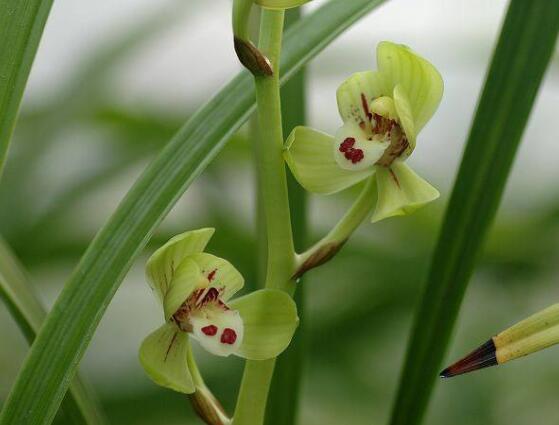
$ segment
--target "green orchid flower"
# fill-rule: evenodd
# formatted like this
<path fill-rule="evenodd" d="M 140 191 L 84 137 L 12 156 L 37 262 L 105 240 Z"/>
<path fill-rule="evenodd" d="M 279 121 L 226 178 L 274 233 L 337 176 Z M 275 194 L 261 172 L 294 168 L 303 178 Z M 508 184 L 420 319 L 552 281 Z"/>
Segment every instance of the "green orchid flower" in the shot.
<path fill-rule="evenodd" d="M 147 263 L 146 272 L 149 283 L 163 307 L 165 324 L 145 338 L 140 348 L 140 361 L 147 374 L 157 384 L 184 393 L 193 393 L 195 389 L 192 375 L 187 363 L 190 347 L 190 337 L 196 339 L 202 347 L 211 353 L 220 356 L 236 355 L 247 359 L 260 360 L 276 357 L 288 346 L 298 323 L 297 310 L 294 302 L 286 293 L 278 290 L 264 289 L 234 300 L 229 299 L 244 286 L 244 280 L 241 274 L 227 261 L 203 251 L 213 234 L 215 229 L 206 228 L 184 233 L 174 237 L 152 255 Z"/>
<path fill-rule="evenodd" d="M 337 89 L 337 104 L 343 123 L 334 137 L 304 126 L 295 128 L 287 139 L 284 156 L 295 178 L 308 191 L 323 194 L 331 194 L 347 188 L 375 174 L 378 190 L 377 205 L 372 217 L 373 222 L 389 217 L 408 214 L 439 197 L 439 192 L 414 172 L 405 162 L 415 148 L 417 135 L 433 115 L 441 101 L 443 90 L 442 78 L 434 66 L 407 47 L 389 42 L 380 42 L 377 48 L 378 71 L 366 71 L 353 74 Z"/>

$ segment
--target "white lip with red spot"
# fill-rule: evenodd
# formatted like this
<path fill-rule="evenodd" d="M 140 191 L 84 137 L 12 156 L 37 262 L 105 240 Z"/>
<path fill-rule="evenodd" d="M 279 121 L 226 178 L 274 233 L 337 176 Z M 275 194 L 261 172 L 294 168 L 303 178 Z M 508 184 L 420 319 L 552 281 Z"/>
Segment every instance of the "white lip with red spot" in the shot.
<path fill-rule="evenodd" d="M 146 272 L 150 285 L 162 303 L 165 323 L 146 337 L 140 348 L 140 362 L 150 378 L 158 384 L 182 393 L 193 393 L 196 389 L 190 366 L 193 361 L 189 354 L 191 337 L 198 340 L 201 346 L 211 353 L 222 356 L 234 355 L 253 360 L 264 360 L 276 357 L 287 347 L 297 326 L 298 321 L 296 305 L 287 293 L 278 290 L 262 289 L 232 300 L 233 295 L 243 287 L 244 280 L 239 272 L 227 261 L 203 251 L 213 233 L 213 229 L 200 229 L 175 236 L 151 256 L 146 267 Z"/>
<path fill-rule="evenodd" d="M 390 139 L 384 135 L 375 134 L 371 131 L 364 131 L 356 124 L 352 122 L 346 122 L 337 132 L 335 136 L 334 149 L 335 160 L 340 167 L 347 170 L 362 170 L 372 167 L 382 156 L 390 144 Z"/>
<path fill-rule="evenodd" d="M 209 286 L 195 290 L 174 316 L 174 321 L 181 330 L 188 332 L 208 351 L 218 356 L 227 356 L 236 352 L 242 343 L 244 331 L 243 322 L 239 313 L 231 308 L 222 300 L 223 288 Z"/>
<path fill-rule="evenodd" d="M 244 330 L 242 318 L 238 312 L 230 309 L 224 304 L 213 303 L 192 313 L 190 317 L 190 322 L 192 326 L 192 334 L 206 350 L 213 354 L 221 356 L 227 356 L 238 351 L 243 339 L 243 330 Z"/>

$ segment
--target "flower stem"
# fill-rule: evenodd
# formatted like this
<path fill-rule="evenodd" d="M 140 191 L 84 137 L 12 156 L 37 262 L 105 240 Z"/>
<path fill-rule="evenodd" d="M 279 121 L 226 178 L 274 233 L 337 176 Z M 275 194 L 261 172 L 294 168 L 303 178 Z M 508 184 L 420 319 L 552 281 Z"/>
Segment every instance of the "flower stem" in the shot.
<path fill-rule="evenodd" d="M 300 321 L 296 332 L 289 346 L 277 359 L 268 399 L 265 421 L 265 425 L 297 425 L 299 421 L 300 400 L 304 383 L 305 368 L 308 349 L 306 319 L 306 301 L 308 289 L 302 280 L 298 280 L 294 296 Z M 288 134 L 297 126 L 305 124 L 306 118 L 306 80 L 305 69 L 302 69 L 289 80 L 281 89 L 282 124 L 284 136 Z M 295 249 L 302 250 L 307 247 L 307 195 L 304 189 L 289 172 L 287 167 L 289 199 Z M 287 29 L 301 18 L 301 8 L 293 8 L 286 11 L 284 24 Z"/>
<path fill-rule="evenodd" d="M 284 16 L 284 12 L 280 10 L 268 10 L 264 9 L 262 13 L 259 48 L 270 59 L 273 69 L 273 75 L 268 77 L 255 77 L 259 130 L 259 141 L 254 146 L 262 201 L 264 221 L 268 243 L 266 280 L 265 287 L 287 290 L 292 289 L 290 282 L 290 273 L 294 260 L 294 248 L 290 216 L 285 165 L 282 154 L 283 148 L 283 138 L 281 116 L 279 73 L 279 60 Z"/>
<path fill-rule="evenodd" d="M 271 61 L 273 74 L 269 76 L 256 76 L 255 81 L 259 128 L 259 142 L 255 144 L 255 152 L 261 202 L 267 242 L 266 287 L 284 290 L 293 295 L 295 283 L 291 278 L 295 262 L 295 257 L 289 205 L 285 166 L 282 155 L 283 143 L 280 96 L 279 73 L 279 65 L 284 17 L 284 10 L 262 10 L 259 50 Z M 232 425 L 259 425 L 263 423 L 269 389 L 275 364 L 275 359 L 261 361 L 247 360 Z"/>
<path fill-rule="evenodd" d="M 298 277 L 302 276 L 305 272 L 322 264 L 330 260 L 339 250 L 351 235 L 363 221 L 371 212 L 376 202 L 376 176 L 372 175 L 367 181 L 360 194 L 350 209 L 340 220 L 330 232 L 314 245 L 302 254 L 297 255 L 294 275 Z"/>
<path fill-rule="evenodd" d="M 187 355 L 187 361 L 188 367 L 192 375 L 193 381 L 195 385 L 195 392 L 188 395 L 193 408 L 199 417 L 208 425 L 230 425 L 231 421 L 220 403 L 206 385 L 200 372 L 199 371 L 192 352 L 192 347 L 189 347 Z"/>

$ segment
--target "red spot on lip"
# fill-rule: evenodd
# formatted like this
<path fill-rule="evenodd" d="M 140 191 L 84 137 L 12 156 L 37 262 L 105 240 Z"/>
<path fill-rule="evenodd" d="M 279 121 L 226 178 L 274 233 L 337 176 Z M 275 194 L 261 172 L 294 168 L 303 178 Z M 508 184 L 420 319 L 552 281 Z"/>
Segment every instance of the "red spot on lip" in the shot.
<path fill-rule="evenodd" d="M 354 164 L 359 162 L 364 158 L 364 154 L 362 150 L 360 149 L 354 149 L 353 154 L 351 158 L 352 163 Z"/>
<path fill-rule="evenodd" d="M 340 144 L 339 151 L 344 153 L 351 149 L 354 145 L 356 141 L 355 138 L 351 137 L 348 137 Z"/>
<path fill-rule="evenodd" d="M 217 334 L 217 332 L 218 328 L 214 325 L 209 325 L 202 328 L 201 327 L 201 331 L 206 335 L 209 336 L 213 336 Z"/>
<path fill-rule="evenodd" d="M 237 336 L 236 332 L 233 329 L 229 328 L 225 328 L 223 332 L 220 339 L 221 343 L 227 344 L 231 345 L 235 343 Z"/>
<path fill-rule="evenodd" d="M 215 277 L 215 275 L 217 271 L 217 269 L 215 269 L 209 273 L 207 279 L 211 282 Z"/>
<path fill-rule="evenodd" d="M 339 151 L 343 153 L 345 158 L 350 161 L 354 164 L 361 161 L 364 157 L 364 154 L 362 150 L 357 148 L 352 148 L 355 144 L 356 140 L 352 137 L 348 137 L 340 144 Z"/>

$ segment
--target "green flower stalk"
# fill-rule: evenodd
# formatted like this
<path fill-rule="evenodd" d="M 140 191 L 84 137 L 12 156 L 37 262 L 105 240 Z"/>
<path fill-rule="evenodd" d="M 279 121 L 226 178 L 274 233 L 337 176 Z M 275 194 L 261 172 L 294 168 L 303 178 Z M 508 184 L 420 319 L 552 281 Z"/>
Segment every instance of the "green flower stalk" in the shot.
<path fill-rule="evenodd" d="M 147 337 L 140 347 L 140 361 L 148 376 L 157 384 L 179 392 L 190 394 L 198 390 L 203 391 L 202 382 L 191 355 L 190 338 L 196 339 L 202 347 L 214 355 L 223 356 L 236 355 L 247 359 L 262 360 L 276 357 L 288 346 L 298 323 L 295 303 L 285 292 L 271 289 L 259 290 L 243 297 L 231 300 L 232 296 L 243 287 L 244 280 L 240 273 L 227 261 L 202 251 L 213 235 L 214 229 L 207 228 L 181 234 L 173 238 L 153 254 L 147 263 L 146 272 L 149 283 L 163 307 L 165 324 Z"/>
<path fill-rule="evenodd" d="M 444 378 L 451 377 L 487 367 L 501 364 L 533 353 L 559 343 L 559 304 L 555 304 L 519 322 L 496 335 L 466 356 L 441 372 L 440 376 Z"/>
<path fill-rule="evenodd" d="M 417 136 L 438 108 L 443 92 L 443 80 L 434 66 L 407 47 L 389 42 L 380 42 L 377 48 L 378 71 L 367 71 L 353 74 L 337 89 L 337 104 L 343 124 L 333 137 L 313 129 L 305 127 L 297 127 L 287 139 L 284 156 L 292 172 L 301 185 L 309 191 L 321 194 L 330 194 L 340 191 L 374 175 L 377 183 L 378 199 L 372 218 L 374 222 L 393 216 L 408 214 L 439 197 L 439 192 L 414 172 L 405 162 L 415 149 Z"/>

